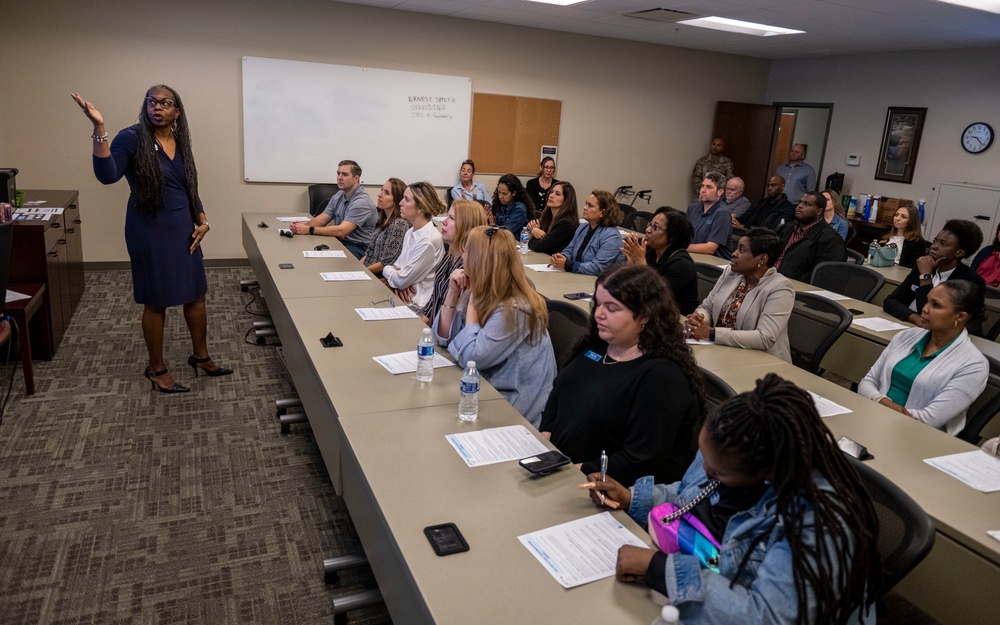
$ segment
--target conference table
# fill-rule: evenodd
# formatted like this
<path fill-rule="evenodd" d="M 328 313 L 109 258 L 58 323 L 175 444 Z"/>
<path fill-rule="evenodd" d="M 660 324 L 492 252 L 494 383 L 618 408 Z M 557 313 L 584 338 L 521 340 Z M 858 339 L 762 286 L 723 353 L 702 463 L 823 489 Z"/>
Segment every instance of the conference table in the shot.
<path fill-rule="evenodd" d="M 322 241 L 333 250 L 344 249 L 335 238 L 278 237 L 276 214 L 244 213 L 243 243 L 282 342 L 283 357 L 336 490 L 344 497 L 391 615 L 399 623 L 536 622 L 649 623 L 658 612 L 641 586 L 623 584 L 609 578 L 568 590 L 562 588 L 518 541 L 517 536 L 600 512 L 578 488 L 583 476 L 570 467 L 539 480 L 511 462 L 468 468 L 444 437 L 449 434 L 509 425 L 531 426 L 485 382 L 481 386 L 479 420 L 470 424 L 457 420 L 459 367 L 436 368 L 433 383 L 419 384 L 412 375 L 391 376 L 372 356 L 413 350 L 423 325 L 418 319 L 366 322 L 353 310 L 386 298 L 390 292 L 378 281 L 324 282 L 318 272 L 362 270 L 354 257 L 305 259 L 303 253 Z M 942 623 L 982 622 L 983 615 L 993 613 L 990 591 L 1000 583 L 1000 543 L 985 533 L 1000 528 L 1000 493 L 983 494 L 924 463 L 922 459 L 972 450 L 972 446 L 865 399 L 844 388 L 761 352 L 714 345 L 692 346 L 699 363 L 742 392 L 771 370 L 852 411 L 825 419 L 835 437 L 847 436 L 868 447 L 875 457 L 870 464 L 910 494 L 933 518 L 938 535 L 933 553 L 896 589 Z M 528 270 L 528 276 L 546 298 L 561 300 L 566 293 L 593 292 L 594 276 Z M 423 527 L 454 521 L 470 544 L 468 553 L 436 557 L 424 536 Z M 329 332 L 343 339 L 344 347 L 323 348 L 318 340 Z M 619 510 L 613 517 L 648 542 L 644 532 Z M 549 257 L 532 253 L 520 257 L 525 264 L 545 264 Z M 280 263 L 294 263 L 294 269 L 278 269 Z M 588 301 L 575 302 L 589 311 Z"/>

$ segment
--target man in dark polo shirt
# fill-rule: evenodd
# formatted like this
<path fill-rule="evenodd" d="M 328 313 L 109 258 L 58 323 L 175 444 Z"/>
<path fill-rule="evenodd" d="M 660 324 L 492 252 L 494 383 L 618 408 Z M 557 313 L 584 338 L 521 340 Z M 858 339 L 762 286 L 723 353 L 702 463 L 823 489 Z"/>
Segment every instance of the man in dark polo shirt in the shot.
<path fill-rule="evenodd" d="M 783 243 L 782 251 L 775 265 L 778 272 L 790 279 L 808 282 L 815 266 L 821 262 L 832 261 L 844 261 L 846 255 L 844 242 L 833 228 L 828 225 L 823 217 L 826 206 L 826 198 L 821 194 L 813 192 L 803 194 L 795 210 L 795 220 L 784 225 L 778 232 L 779 237 Z"/>
<path fill-rule="evenodd" d="M 729 260 L 732 255 L 729 246 L 731 227 L 731 217 L 722 199 L 725 190 L 726 178 L 717 172 L 709 172 L 704 176 L 699 193 L 699 201 L 690 205 L 687 210 L 687 216 L 692 226 L 694 234 L 692 242 L 687 248 L 687 252 L 713 255 Z"/>

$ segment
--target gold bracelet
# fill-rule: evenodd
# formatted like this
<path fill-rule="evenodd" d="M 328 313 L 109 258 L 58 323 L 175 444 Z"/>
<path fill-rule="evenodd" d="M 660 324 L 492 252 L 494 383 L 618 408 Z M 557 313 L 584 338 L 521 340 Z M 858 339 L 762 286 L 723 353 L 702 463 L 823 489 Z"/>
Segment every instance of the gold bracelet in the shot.
<path fill-rule="evenodd" d="M 456 309 L 456 306 L 454 305 L 442 304 L 442 307 L 445 308 L 452 309 Z"/>

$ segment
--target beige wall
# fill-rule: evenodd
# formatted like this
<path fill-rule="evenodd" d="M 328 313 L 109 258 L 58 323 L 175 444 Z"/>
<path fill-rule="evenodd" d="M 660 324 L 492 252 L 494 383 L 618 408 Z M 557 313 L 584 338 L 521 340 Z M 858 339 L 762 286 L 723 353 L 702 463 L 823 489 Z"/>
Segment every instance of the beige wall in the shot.
<path fill-rule="evenodd" d="M 1000 48 L 862 55 L 773 62 L 766 101 L 814 101 L 833 102 L 834 106 L 824 168 L 818 177 L 821 181 L 836 170 L 846 174 L 845 187 L 850 195 L 865 193 L 916 200 L 926 198 L 930 207 L 936 194 L 932 187 L 941 182 L 965 182 L 1000 186 L 1000 143 L 979 155 L 970 155 L 963 150 L 959 140 L 962 130 L 973 121 L 987 121 L 1000 133 Z M 928 108 L 912 185 L 873 180 L 888 106 Z M 861 154 L 862 160 L 860 167 L 846 166 L 848 154 Z"/>
<path fill-rule="evenodd" d="M 302 211 L 307 205 L 304 185 L 246 184 L 242 178 L 241 55 L 246 55 L 469 76 L 476 91 L 563 100 L 559 177 L 572 181 L 582 192 L 626 184 L 654 188 L 654 203 L 682 206 L 688 201 L 688 177 L 694 161 L 708 149 L 716 99 L 762 102 L 769 61 L 314 0 L 208 2 L 185 0 L 153 5 L 94 0 L 83 4 L 64 0 L 9 0 L 5 3 L 3 35 L 0 39 L 0 150 L 5 166 L 18 166 L 20 188 L 73 188 L 81 190 L 87 262 L 127 260 L 122 236 L 127 185 L 102 186 L 92 177 L 90 126 L 68 96 L 79 90 L 104 113 L 111 134 L 135 121 L 145 89 L 156 81 L 169 84 L 183 95 L 192 128 L 203 199 L 214 229 L 204 247 L 209 258 L 243 258 L 238 216 L 243 211 Z M 352 156 L 331 146 L 331 178 L 337 161 Z"/>

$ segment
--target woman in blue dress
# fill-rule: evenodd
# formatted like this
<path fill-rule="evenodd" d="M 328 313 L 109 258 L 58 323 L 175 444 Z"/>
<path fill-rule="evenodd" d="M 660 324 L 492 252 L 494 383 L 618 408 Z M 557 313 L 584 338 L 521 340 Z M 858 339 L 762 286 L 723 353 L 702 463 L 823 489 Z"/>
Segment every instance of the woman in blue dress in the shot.
<path fill-rule="evenodd" d="M 163 344 L 166 307 L 181 305 L 191 337 L 193 353 L 187 360 L 197 376 L 199 370 L 213 376 L 229 375 L 233 371 L 217 366 L 212 360 L 207 350 L 206 278 L 201 243 L 210 226 L 198 195 L 198 184 L 189 131 L 180 97 L 174 89 L 158 84 L 147 91 L 136 124 L 120 131 L 113 142 L 109 142 L 102 116 L 91 103 L 74 93 L 72 97 L 94 125 L 94 173 L 102 184 L 111 184 L 125 177 L 131 190 L 127 206 L 125 236 L 131 263 L 135 302 L 143 305 L 142 328 L 149 359 L 144 375 L 155 390 L 168 393 L 186 392 L 191 390 L 175 382 L 164 361 Z"/>

